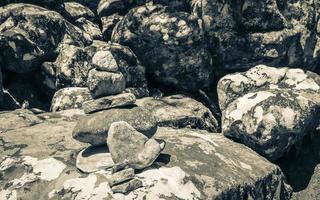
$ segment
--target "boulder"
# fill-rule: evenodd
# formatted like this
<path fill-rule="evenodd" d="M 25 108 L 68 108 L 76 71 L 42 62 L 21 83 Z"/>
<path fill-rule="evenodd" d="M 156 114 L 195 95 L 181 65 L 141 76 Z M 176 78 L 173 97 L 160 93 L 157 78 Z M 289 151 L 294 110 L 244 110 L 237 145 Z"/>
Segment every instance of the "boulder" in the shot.
<path fill-rule="evenodd" d="M 0 8 L 0 49 L 6 49 L 6 51 L 1 51 L 0 55 L 1 65 L 7 70 L 18 73 L 24 73 L 39 69 L 42 62 L 53 59 L 56 55 L 59 44 L 66 42 L 79 46 L 87 45 L 91 42 L 82 31 L 64 19 L 61 15 L 56 12 L 48 10 L 44 8 L 28 4 L 11 4 Z M 27 20 L 19 20 L 23 18 Z M 49 41 L 48 38 L 52 38 Z"/>
<path fill-rule="evenodd" d="M 209 85 L 213 79 L 212 67 L 210 66 L 211 60 L 211 56 L 201 28 L 197 18 L 185 12 L 171 12 L 168 7 L 157 5 L 148 5 L 131 9 L 121 21 L 117 25 L 114 29 L 111 41 L 130 47 L 141 60 L 146 67 L 146 71 L 158 82 L 163 85 L 168 85 L 178 87 L 179 89 L 192 90 L 197 90 L 205 87 Z"/>
<path fill-rule="evenodd" d="M 114 193 L 118 193 L 127 194 L 129 192 L 137 189 L 143 187 L 143 184 L 141 180 L 135 179 L 131 179 L 133 180 L 130 180 L 126 182 L 122 183 L 118 185 L 116 185 L 111 188 Z"/>
<path fill-rule="evenodd" d="M 150 138 L 154 135 L 157 129 L 157 122 L 155 118 L 149 110 L 139 107 L 135 107 L 131 108 L 116 108 L 95 113 L 84 117 L 80 119 L 74 129 L 73 134 L 73 138 L 81 142 L 88 143 L 95 146 L 102 145 L 106 144 L 106 139 L 108 136 L 108 132 L 110 125 L 114 122 L 120 121 L 124 121 L 128 123 L 132 126 L 138 131 Z"/>
<path fill-rule="evenodd" d="M 130 168 L 126 168 L 128 169 L 124 169 L 115 173 L 114 173 L 108 177 L 108 183 L 110 187 L 111 187 L 120 183 L 133 179 L 135 175 L 134 169 Z"/>
<path fill-rule="evenodd" d="M 92 40 L 102 40 L 103 38 L 103 36 L 98 24 L 96 24 L 87 19 L 83 17 L 82 17 L 78 19 L 77 19 L 74 24 L 78 26 L 82 31 L 86 33 L 90 36 Z"/>
<path fill-rule="evenodd" d="M 93 97 L 96 98 L 111 95 L 118 94 L 122 92 L 125 88 L 126 86 L 126 82 L 124 76 L 120 73 L 114 73 L 110 72 L 98 71 L 94 69 L 91 69 L 88 75 L 88 88 L 89 88 L 91 92 Z"/>
<path fill-rule="evenodd" d="M 318 124 L 320 100 L 320 78 L 317 74 L 299 69 L 280 68 L 278 69 L 263 65 L 259 65 L 246 72 L 227 75 L 220 80 L 218 84 L 218 90 L 220 107 L 223 111 L 222 120 L 222 129 L 224 134 L 229 137 L 234 138 L 272 160 L 276 160 L 281 157 L 296 143 L 302 140 L 304 136 L 315 129 Z"/>
<path fill-rule="evenodd" d="M 160 154 L 164 147 L 165 143 L 158 143 L 155 139 L 150 139 L 143 134 L 139 132 L 126 122 L 122 121 L 112 123 L 108 131 L 107 144 L 111 154 L 112 158 L 115 163 L 127 163 L 131 168 L 136 169 L 143 169 L 152 165 L 155 160 Z"/>
<path fill-rule="evenodd" d="M 111 72 L 118 72 L 118 65 L 114 57 L 110 51 L 99 51 L 97 52 L 96 52 L 92 59 L 92 62 L 95 66 L 97 70 Z"/>
<path fill-rule="evenodd" d="M 120 107 L 133 106 L 136 101 L 136 97 L 131 93 L 125 93 L 121 94 L 112 96 L 104 97 L 97 99 L 91 100 L 84 102 L 82 106 L 84 110 L 84 112 L 88 114 L 91 113 L 103 110 L 106 110 L 111 108 Z"/>
<path fill-rule="evenodd" d="M 74 22 L 78 19 L 82 18 L 82 17 L 91 21 L 95 18 L 95 14 L 87 7 L 77 2 L 65 2 L 64 5 L 64 10 L 63 14 L 65 18 L 72 22 Z"/>
<path fill-rule="evenodd" d="M 4 0 L 0 2 L 0 6 L 4 6 L 8 4 L 19 3 L 24 3 L 38 5 L 42 7 L 45 7 L 49 9 L 57 9 L 57 10 L 61 9 L 62 3 L 63 5 L 63 0 L 40 0 L 42 1 L 34 0 Z"/>
<path fill-rule="evenodd" d="M 235 2 L 228 0 L 217 1 L 213 0 L 191 0 L 192 13 L 202 19 L 203 23 L 203 28 L 207 36 L 207 41 L 215 52 L 214 57 L 217 68 L 215 70 L 230 71 L 248 69 L 262 63 L 272 66 L 293 66 L 291 67 L 303 66 L 305 69 L 316 70 L 320 43 L 319 36 L 315 31 L 318 5 L 304 1 L 294 1 L 280 2 L 276 0 L 265 0 L 257 2 L 249 0 L 235 3 Z"/>
<path fill-rule="evenodd" d="M 88 88 L 72 87 L 68 88 L 64 88 L 57 91 L 52 99 L 51 108 L 50 110 L 53 112 L 70 109 L 81 108 L 82 108 L 82 104 L 87 101 L 92 99 L 91 94 Z"/>
<path fill-rule="evenodd" d="M 147 1 L 145 0 L 139 0 L 135 1 L 125 0 L 100 0 L 99 4 L 97 8 L 97 13 L 100 17 L 109 16 L 116 13 L 126 13 L 129 9 L 133 7 L 133 6 L 142 5 Z"/>
<path fill-rule="evenodd" d="M 210 110 L 201 103 L 189 97 L 182 95 L 173 95 L 157 99 L 150 97 L 143 98 L 137 100 L 136 104 L 140 106 L 148 109 L 156 116 L 159 126 L 165 126 L 177 128 L 189 127 L 197 129 L 202 129 L 214 132 L 217 132 L 219 127 L 217 120 L 215 119 Z"/>
<path fill-rule="evenodd" d="M 124 17 L 122 16 L 117 13 L 116 13 L 109 16 L 101 17 L 102 28 L 102 32 L 105 40 L 109 41 L 111 38 L 112 32 L 117 23 Z"/>

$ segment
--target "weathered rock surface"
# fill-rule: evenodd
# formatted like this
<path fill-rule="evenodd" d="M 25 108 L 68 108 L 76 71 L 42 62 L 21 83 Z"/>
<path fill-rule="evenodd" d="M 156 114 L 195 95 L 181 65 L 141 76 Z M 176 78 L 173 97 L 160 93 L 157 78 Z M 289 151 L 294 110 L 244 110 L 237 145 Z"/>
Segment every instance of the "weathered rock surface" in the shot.
<path fill-rule="evenodd" d="M 106 140 L 113 160 L 116 163 L 128 163 L 129 166 L 135 169 L 143 169 L 152 165 L 154 161 L 160 154 L 164 147 L 164 143 L 162 144 L 158 143 L 155 139 L 150 139 L 141 133 L 136 130 L 130 125 L 126 122 L 122 121 L 112 123 L 108 131 L 108 136 Z"/>
<path fill-rule="evenodd" d="M 92 62 L 95 66 L 97 70 L 111 72 L 118 72 L 118 65 L 114 57 L 110 51 L 99 51 L 97 52 L 96 52 L 92 59 Z"/>
<path fill-rule="evenodd" d="M 155 80 L 164 85 L 172 85 L 181 89 L 194 90 L 208 86 L 212 78 L 212 69 L 210 66 L 210 54 L 206 47 L 207 44 L 204 39 L 204 35 L 198 23 L 198 19 L 185 12 L 171 12 L 165 7 L 158 5 L 151 5 L 147 6 L 143 6 L 131 9 L 125 17 L 118 23 L 113 32 L 111 41 L 130 47 L 146 66 L 147 71 Z"/>
<path fill-rule="evenodd" d="M 1 65 L 7 70 L 19 73 L 22 73 L 32 71 L 38 68 L 42 63 L 42 62 L 53 58 L 57 53 L 58 44 L 66 42 L 80 46 L 88 45 L 91 41 L 86 38 L 83 32 L 64 19 L 61 15 L 56 12 L 48 10 L 44 8 L 27 4 L 11 4 L 0 8 L 0 45 L 1 49 L 6 49 L 6 51 L 1 51 Z M 52 38 L 49 41 L 48 38 Z"/>
<path fill-rule="evenodd" d="M 64 110 L 71 109 L 82 108 L 82 104 L 87 101 L 92 99 L 91 93 L 90 92 L 88 88 L 72 87 L 68 88 L 63 88 L 56 92 L 52 100 L 51 108 L 50 110 L 54 112 Z"/>
<path fill-rule="evenodd" d="M 236 139 L 252 148 L 270 159 L 275 160 L 281 157 L 296 143 L 302 140 L 304 136 L 314 129 L 318 124 L 320 100 L 320 76 L 311 72 L 305 72 L 301 69 L 275 68 L 260 65 L 246 72 L 227 75 L 219 81 L 218 88 L 220 107 L 223 110 L 222 129 L 225 135 Z"/>
<path fill-rule="evenodd" d="M 210 110 L 201 103 L 193 99 L 183 95 L 174 95 L 166 97 L 160 99 L 156 99 L 149 97 L 143 98 L 137 100 L 136 104 L 142 107 L 149 109 L 156 116 L 159 126 L 167 126 L 177 128 L 189 127 L 197 129 L 202 129 L 214 132 L 217 132 L 219 126 L 217 121 L 212 114 Z"/>
<path fill-rule="evenodd" d="M 130 180 L 126 182 L 122 183 L 118 185 L 116 185 L 111 188 L 114 193 L 119 193 L 126 194 L 131 191 L 135 190 L 142 187 L 143 185 L 142 181 L 138 179 L 134 179 Z"/>
<path fill-rule="evenodd" d="M 101 17 L 102 28 L 102 32 L 105 40 L 109 41 L 111 38 L 112 32 L 117 23 L 124 17 L 122 16 L 117 13 L 114 14 L 109 16 Z"/>
<path fill-rule="evenodd" d="M 124 93 L 122 94 L 112 96 L 104 97 L 88 101 L 84 102 L 82 105 L 83 108 L 85 113 L 87 113 L 87 114 L 99 111 L 117 107 L 123 107 L 133 105 L 136 101 L 136 96 L 130 93 Z"/>
<path fill-rule="evenodd" d="M 111 187 L 120 183 L 133 179 L 135 175 L 134 171 L 135 170 L 131 168 L 127 168 L 113 174 L 108 177 L 108 183 L 110 187 Z"/>
<path fill-rule="evenodd" d="M 82 142 L 89 143 L 95 146 L 102 145 L 106 144 L 106 140 L 110 126 L 113 122 L 124 121 L 128 123 L 132 126 L 138 131 L 150 138 L 154 135 L 157 129 L 157 122 L 155 118 L 149 110 L 139 107 L 134 107 L 132 108 L 116 108 L 95 113 L 84 117 L 79 120 L 73 132 L 73 138 L 77 140 Z"/>
<path fill-rule="evenodd" d="M 112 193 L 107 181 L 108 171 L 93 172 L 88 175 L 79 173 L 75 167 L 75 153 L 86 146 L 72 139 L 71 134 L 77 119 L 62 116 L 57 113 L 44 113 L 34 116 L 42 118 L 43 122 L 31 125 L 24 117 L 16 121 L 19 126 L 8 125 L 4 134 L 1 134 L 0 151 L 0 167 L 2 175 L 2 183 L 0 187 L 0 197 L 5 196 L 23 200 L 38 199 L 83 199 L 88 200 L 94 196 L 98 199 L 108 198 L 119 199 L 157 199 L 161 198 L 200 199 L 245 199 L 249 196 L 255 199 L 289 199 L 290 190 L 284 182 L 284 178 L 278 167 L 272 164 L 245 146 L 235 143 L 219 134 L 210 134 L 205 131 L 194 131 L 187 129 L 178 130 L 169 128 L 160 128 L 155 137 L 167 141 L 165 149 L 156 162 L 166 166 L 149 169 L 137 174 L 136 178 L 142 182 L 144 187 L 136 190 L 125 195 Z M 14 116 L 14 112 L 0 113 L 0 118 L 10 119 Z M 4 166 L 10 167 L 6 171 Z"/>
<path fill-rule="evenodd" d="M 75 21 L 75 25 L 77 25 L 82 31 L 86 33 L 90 36 L 92 40 L 102 40 L 103 38 L 103 36 L 98 24 L 96 24 L 87 19 L 83 17 L 81 17 Z"/>
<path fill-rule="evenodd" d="M 93 97 L 94 98 L 118 94 L 122 92 L 124 90 L 126 86 L 126 82 L 124 76 L 120 73 L 116 73 L 100 71 L 93 69 L 89 71 L 88 78 L 88 87 L 90 90 Z"/>
<path fill-rule="evenodd" d="M 63 13 L 65 18 L 72 22 L 76 21 L 78 19 L 82 18 L 82 17 L 89 20 L 93 20 L 95 17 L 95 15 L 90 9 L 83 5 L 77 2 L 65 2 L 64 4 L 64 8 L 65 12 Z"/>

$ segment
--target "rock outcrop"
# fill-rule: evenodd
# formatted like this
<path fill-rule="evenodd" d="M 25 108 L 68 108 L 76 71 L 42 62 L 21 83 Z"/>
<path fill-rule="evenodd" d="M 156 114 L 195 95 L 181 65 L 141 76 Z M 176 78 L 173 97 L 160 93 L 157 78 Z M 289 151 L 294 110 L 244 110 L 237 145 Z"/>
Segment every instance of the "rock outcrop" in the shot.
<path fill-rule="evenodd" d="M 301 69 L 275 68 L 259 65 L 246 72 L 227 75 L 220 80 L 218 86 L 218 90 L 220 107 L 223 111 L 222 122 L 222 130 L 225 135 L 236 139 L 257 151 L 271 160 L 275 160 L 281 157 L 296 143 L 302 140 L 304 136 L 314 130 L 318 124 L 320 100 L 320 76 L 309 71 L 305 72 Z"/>

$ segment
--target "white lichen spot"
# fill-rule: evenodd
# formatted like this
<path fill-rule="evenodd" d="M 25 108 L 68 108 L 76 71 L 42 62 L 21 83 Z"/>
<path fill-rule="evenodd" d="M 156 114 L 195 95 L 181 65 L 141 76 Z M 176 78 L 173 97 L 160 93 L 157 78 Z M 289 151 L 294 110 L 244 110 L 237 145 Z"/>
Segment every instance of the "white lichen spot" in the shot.
<path fill-rule="evenodd" d="M 261 102 L 269 98 L 269 97 L 276 96 L 273 93 L 265 91 L 260 91 L 262 92 L 250 93 L 249 93 L 240 98 L 236 100 L 236 109 L 230 112 L 227 110 L 226 114 L 226 118 L 235 120 L 241 120 L 244 114 L 245 114 L 249 111 L 255 106 Z"/>
<path fill-rule="evenodd" d="M 34 182 L 39 179 L 38 178 L 35 174 L 31 173 L 24 173 L 26 174 L 22 174 L 24 175 L 18 179 L 15 179 L 10 182 L 13 185 L 11 186 L 17 189 L 23 187 L 25 184 Z"/>
<path fill-rule="evenodd" d="M 287 107 L 282 109 L 282 116 L 280 120 L 281 125 L 282 125 L 289 129 L 293 129 L 295 125 L 296 112 L 292 109 Z"/>
<path fill-rule="evenodd" d="M 308 89 L 314 90 L 316 91 L 320 89 L 319 85 L 313 80 L 311 79 L 305 79 L 305 80 L 296 85 L 295 89 L 299 90 L 303 90 Z"/>
<path fill-rule="evenodd" d="M 3 190 L 1 191 L 0 192 L 0 199 L 3 200 L 17 200 L 17 193 L 14 189 L 13 191 L 9 190 Z"/>

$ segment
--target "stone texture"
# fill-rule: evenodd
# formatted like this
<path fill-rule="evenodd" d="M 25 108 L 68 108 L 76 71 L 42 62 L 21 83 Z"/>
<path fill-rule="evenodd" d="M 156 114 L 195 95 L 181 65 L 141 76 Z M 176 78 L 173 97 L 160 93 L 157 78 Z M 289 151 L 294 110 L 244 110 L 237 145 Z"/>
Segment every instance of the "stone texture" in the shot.
<path fill-rule="evenodd" d="M 162 145 L 155 140 L 154 139 L 150 139 L 141 133 L 136 130 L 130 125 L 126 122 L 122 121 L 112 123 L 110 127 L 108 132 L 108 136 L 106 140 L 113 160 L 116 163 L 128 163 L 128 167 L 129 166 L 135 169 L 143 169 L 152 165 L 154 161 L 159 155 L 163 149 L 165 145 Z"/>
<path fill-rule="evenodd" d="M 127 182 L 122 183 L 118 185 L 116 185 L 111 188 L 114 193 L 120 193 L 127 194 L 129 192 L 142 187 L 143 185 L 142 181 L 137 179 L 133 179 Z"/>
<path fill-rule="evenodd" d="M 108 169 L 112 167 L 113 167 L 114 163 L 109 152 L 108 148 L 105 146 L 101 146 L 97 147 L 89 147 L 84 149 L 77 155 L 76 162 L 76 167 L 80 170 L 85 173 L 89 173 L 96 172 L 100 170 Z"/>
<path fill-rule="evenodd" d="M 92 59 L 92 62 L 95 66 L 97 70 L 111 72 L 118 72 L 118 65 L 115 59 L 110 51 L 99 51 L 97 52 L 96 52 Z"/>
<path fill-rule="evenodd" d="M 113 73 L 109 72 L 99 71 L 93 69 L 89 71 L 88 78 L 88 86 L 90 90 L 93 97 L 96 98 L 111 95 L 118 94 L 122 92 L 125 88 L 126 86 L 126 82 L 124 76 L 120 73 Z"/>
<path fill-rule="evenodd" d="M 28 4 L 11 4 L 0 8 L 0 45 L 1 49 L 6 49 L 6 51 L 1 51 L 1 65 L 7 70 L 19 73 L 23 73 L 36 70 L 41 64 L 44 61 L 51 59 L 55 56 L 59 44 L 67 41 L 75 45 L 82 46 L 89 44 L 91 41 L 85 36 L 83 32 L 64 19 L 61 15 L 56 12 L 48 10 L 44 8 Z M 19 20 L 23 18 L 27 20 Z M 48 38 L 52 38 L 49 41 Z"/>
<path fill-rule="evenodd" d="M 91 113 L 112 108 L 118 107 L 122 107 L 131 106 L 135 104 L 136 98 L 133 94 L 129 93 L 125 93 L 121 94 L 112 96 L 104 97 L 93 100 L 87 101 L 82 104 L 82 106 L 84 110 L 84 112 L 88 114 Z"/>
<path fill-rule="evenodd" d="M 111 38 L 112 32 L 117 23 L 124 17 L 122 16 L 117 13 L 116 13 L 109 16 L 101 17 L 102 28 L 102 32 L 105 40 L 109 41 Z"/>
<path fill-rule="evenodd" d="M 143 108 L 137 107 L 131 108 L 116 108 L 95 113 L 81 118 L 74 129 L 73 134 L 73 138 L 77 140 L 82 142 L 89 143 L 96 146 L 105 144 L 108 133 L 110 126 L 113 122 L 121 121 L 125 121 L 135 128 L 138 131 L 150 138 L 156 132 L 157 128 L 157 122 L 155 118 L 150 111 Z"/>
<path fill-rule="evenodd" d="M 83 17 L 82 17 L 78 19 L 73 23 L 76 25 L 84 32 L 88 34 L 91 38 L 93 40 L 102 40 L 103 38 L 103 36 L 98 24 L 96 24 L 87 19 Z"/>
<path fill-rule="evenodd" d="M 136 104 L 140 106 L 149 109 L 156 116 L 159 126 L 167 126 L 177 128 L 189 127 L 197 129 L 202 129 L 214 132 L 218 131 L 219 126 L 217 121 L 212 114 L 210 110 L 201 103 L 189 97 L 182 95 L 173 95 L 158 99 L 149 97 L 145 98 L 139 99 Z"/>
<path fill-rule="evenodd" d="M 63 15 L 69 20 L 73 22 L 77 20 L 78 19 L 82 18 L 82 17 L 89 20 L 93 20 L 95 17 L 95 15 L 90 9 L 83 5 L 77 2 L 65 2 L 64 5 L 64 10 Z"/>
<path fill-rule="evenodd" d="M 82 108 L 82 104 L 87 101 L 92 99 L 90 92 L 88 88 L 72 87 L 68 88 L 65 88 L 61 89 L 55 93 L 54 97 L 53 97 L 50 110 L 54 112 L 64 110 L 78 108 Z"/>
<path fill-rule="evenodd" d="M 128 169 L 124 169 L 109 176 L 108 179 L 108 183 L 110 187 L 114 187 L 113 186 L 129 180 L 133 179 L 135 175 L 134 170 L 135 169 L 129 168 Z"/>
<path fill-rule="evenodd" d="M 213 79 L 212 68 L 210 65 L 211 59 L 210 54 L 207 48 L 207 43 L 204 39 L 204 35 L 198 22 L 198 18 L 192 16 L 185 12 L 172 12 L 166 7 L 158 5 L 150 5 L 148 6 L 143 6 L 131 9 L 121 21 L 117 25 L 114 29 L 111 41 L 130 47 L 146 66 L 147 72 L 158 82 L 163 85 L 172 85 L 181 89 L 190 90 L 196 90 L 208 86 Z"/>
<path fill-rule="evenodd" d="M 320 78 L 317 74 L 299 69 L 280 68 L 280 69 L 260 65 L 246 72 L 227 75 L 219 81 L 218 88 L 220 107 L 223 111 L 222 124 L 222 129 L 225 135 L 236 139 L 252 148 L 270 159 L 275 160 L 281 157 L 296 143 L 302 140 L 304 136 L 314 129 L 315 129 L 318 123 L 320 99 Z"/>

